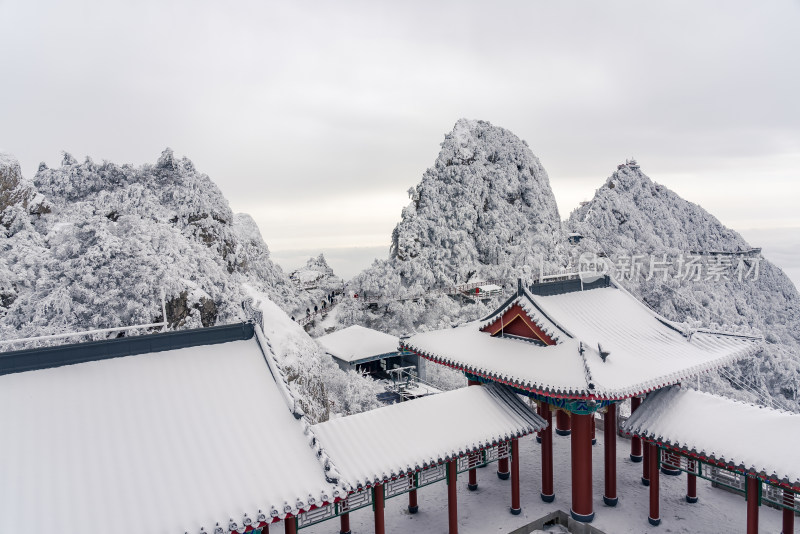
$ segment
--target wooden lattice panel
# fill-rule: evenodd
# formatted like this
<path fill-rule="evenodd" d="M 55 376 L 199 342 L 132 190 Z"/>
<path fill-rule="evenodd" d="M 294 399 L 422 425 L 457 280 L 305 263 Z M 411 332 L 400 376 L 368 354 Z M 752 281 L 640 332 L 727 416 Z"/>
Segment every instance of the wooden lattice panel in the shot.
<path fill-rule="evenodd" d="M 510 455 L 510 446 L 509 442 L 502 442 L 497 446 L 498 452 L 498 459 L 508 458 Z"/>
<path fill-rule="evenodd" d="M 461 457 L 459 457 L 457 465 L 457 470 L 459 473 L 467 471 L 476 468 L 485 464 L 483 457 L 482 451 L 477 451 Z"/>
<path fill-rule="evenodd" d="M 706 469 L 707 478 L 713 482 L 723 485 L 735 490 L 745 492 L 746 478 L 744 475 L 723 469 L 711 466 Z"/>
<path fill-rule="evenodd" d="M 385 483 L 385 497 L 388 498 L 407 492 L 415 488 L 413 476 L 403 476 L 405 477 L 400 477 L 394 480 L 391 480 Z"/>
<path fill-rule="evenodd" d="M 669 469 L 675 469 L 686 470 L 685 464 L 688 459 L 678 454 L 667 449 L 661 449 L 661 461 L 662 467 Z"/>
<path fill-rule="evenodd" d="M 371 489 L 365 489 L 360 491 L 350 494 L 347 499 L 339 503 L 339 514 L 345 513 L 362 508 L 371 504 L 372 502 L 372 493 Z"/>
<path fill-rule="evenodd" d="M 306 527 L 332 518 L 337 515 L 335 504 L 330 504 L 326 506 L 316 508 L 307 512 L 305 512 L 297 516 L 297 524 L 298 528 Z"/>
<path fill-rule="evenodd" d="M 422 471 L 418 475 L 418 486 L 420 487 L 442 480 L 446 478 L 446 465 L 441 463 L 440 465 L 434 466 Z"/>
<path fill-rule="evenodd" d="M 779 507 L 793 510 L 798 513 L 800 513 L 800 494 L 778 487 L 769 485 L 766 485 L 762 497 L 763 500 L 771 503 Z"/>

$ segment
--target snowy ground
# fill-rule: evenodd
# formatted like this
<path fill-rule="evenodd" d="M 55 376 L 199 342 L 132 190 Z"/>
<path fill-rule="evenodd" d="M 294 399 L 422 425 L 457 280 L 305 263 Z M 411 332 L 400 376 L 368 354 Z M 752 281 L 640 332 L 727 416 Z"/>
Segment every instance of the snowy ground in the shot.
<path fill-rule="evenodd" d="M 617 437 L 619 503 L 614 509 L 603 504 L 603 433 L 599 430 L 593 456 L 595 521 L 591 524 L 609 534 L 670 533 L 714 534 L 746 531 L 745 498 L 710 487 L 710 482 L 701 479 L 697 480 L 698 504 L 685 503 L 686 475 L 675 477 L 661 475 L 661 526 L 653 527 L 647 522 L 649 489 L 641 485 L 641 463 L 635 464 L 628 458 L 630 442 Z M 476 533 L 506 533 L 531 522 L 556 509 L 569 511 L 571 499 L 569 462 L 570 438 L 553 435 L 556 502 L 548 504 L 540 500 L 540 447 L 532 437 L 521 440 L 521 488 L 522 514 L 513 517 L 508 511 L 510 500 L 510 481 L 500 481 L 496 475 L 496 462 L 478 470 L 479 489 L 475 493 L 466 490 L 467 473 L 459 474 L 458 502 L 459 530 L 461 534 Z M 411 516 L 407 511 L 407 495 L 402 495 L 386 501 L 386 530 L 392 534 L 447 533 L 446 483 L 440 482 L 418 490 L 419 512 Z M 372 509 L 368 507 L 351 513 L 351 527 L 354 534 L 365 534 L 374 531 Z M 760 533 L 779 533 L 781 529 L 781 512 L 762 506 L 759 513 Z M 332 534 L 340 532 L 338 518 L 302 530 L 303 534 Z"/>

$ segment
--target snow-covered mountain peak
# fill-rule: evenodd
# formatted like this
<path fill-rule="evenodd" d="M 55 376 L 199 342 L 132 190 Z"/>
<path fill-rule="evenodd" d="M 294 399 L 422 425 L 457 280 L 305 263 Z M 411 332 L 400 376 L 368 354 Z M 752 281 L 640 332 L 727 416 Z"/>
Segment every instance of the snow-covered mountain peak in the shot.
<path fill-rule="evenodd" d="M 607 252 L 650 253 L 664 249 L 687 252 L 694 251 L 735 251 L 750 248 L 738 233 L 725 227 L 721 222 L 700 206 L 683 199 L 668 188 L 651 180 L 637 165 L 623 165 L 610 175 L 591 201 L 575 209 L 569 217 L 568 224 L 572 229 L 591 239 L 595 238 L 602 242 Z"/>
<path fill-rule="evenodd" d="M 375 263 L 348 283 L 352 293 L 381 300 L 378 313 L 360 310 L 340 314 L 350 321 L 398 334 L 418 329 L 447 326 L 459 319 L 474 319 L 487 312 L 486 304 L 479 301 L 466 304 L 443 294 L 455 286 L 468 282 L 492 280 L 514 281 L 519 277 L 530 279 L 538 272 L 541 261 L 550 269 L 564 244 L 558 208 L 546 172 L 527 144 L 511 132 L 485 121 L 460 119 L 445 137 L 434 165 L 425 171 L 419 184 L 408 191 L 412 202 L 402 211 L 402 218 L 393 231 L 389 259 Z"/>
<path fill-rule="evenodd" d="M 764 332 L 768 344 L 759 358 L 743 362 L 731 372 L 738 383 L 731 385 L 717 377 L 717 382 L 707 385 L 709 389 L 744 399 L 768 402 L 770 398 L 783 406 L 799 404 L 797 394 L 800 381 L 800 332 L 800 296 L 792 283 L 780 269 L 762 257 L 757 243 L 752 246 L 700 206 L 682 198 L 668 188 L 653 181 L 635 165 L 623 165 L 619 167 L 596 192 L 593 199 L 573 211 L 565 225 L 585 238 L 574 249 L 576 255 L 585 252 L 604 253 L 614 267 L 614 274 L 624 286 L 664 316 L 678 322 L 696 322 L 708 326 L 715 323 L 739 327 L 755 328 Z M 768 401 L 754 397 L 753 390 L 764 396 Z"/>
<path fill-rule="evenodd" d="M 402 262 L 419 256 L 446 255 L 447 271 L 434 274 L 440 283 L 462 279 L 479 264 L 500 265 L 509 255 L 518 256 L 534 242 L 553 244 L 553 236 L 560 231 L 560 217 L 547 175 L 538 159 L 523 141 L 509 131 L 486 122 L 460 119 L 450 133 L 446 135 L 435 165 L 424 173 L 421 183 L 410 191 L 412 202 L 402 213 L 402 219 L 393 232 L 392 257 Z"/>

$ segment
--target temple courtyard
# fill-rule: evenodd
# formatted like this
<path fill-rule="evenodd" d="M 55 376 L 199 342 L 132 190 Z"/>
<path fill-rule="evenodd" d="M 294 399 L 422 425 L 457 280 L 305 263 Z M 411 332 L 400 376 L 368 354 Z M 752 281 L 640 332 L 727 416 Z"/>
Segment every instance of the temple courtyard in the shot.
<path fill-rule="evenodd" d="M 697 478 L 698 503 L 690 504 L 685 501 L 687 474 L 678 476 L 660 476 L 661 508 L 662 525 L 654 527 L 648 523 L 648 488 L 641 484 L 642 464 L 630 461 L 630 441 L 617 436 L 617 490 L 619 501 L 616 507 L 608 507 L 603 502 L 603 432 L 597 429 L 597 443 L 593 448 L 593 505 L 596 516 L 591 525 L 607 534 L 676 533 L 711 534 L 744 532 L 746 523 L 746 505 L 744 497 L 711 487 L 710 481 Z M 539 495 L 541 488 L 541 454 L 535 436 L 520 438 L 520 472 L 522 513 L 516 516 L 509 513 L 510 495 L 510 481 L 497 479 L 496 462 L 478 470 L 479 489 L 474 492 L 467 490 L 467 473 L 459 474 L 458 497 L 459 532 L 463 534 L 508 533 L 558 509 L 569 513 L 571 500 L 570 453 L 570 437 L 554 436 L 554 479 L 556 498 L 553 503 L 543 503 Z M 407 511 L 408 499 L 406 494 L 387 500 L 385 510 L 386 532 L 393 534 L 436 534 L 448 532 L 447 485 L 441 482 L 418 489 L 419 512 L 412 515 Z M 759 509 L 759 532 L 773 534 L 781 533 L 781 512 L 762 505 Z M 372 508 L 368 507 L 351 513 L 350 523 L 353 534 L 365 534 L 375 532 Z M 305 534 L 338 534 L 339 521 L 331 520 L 300 530 Z"/>

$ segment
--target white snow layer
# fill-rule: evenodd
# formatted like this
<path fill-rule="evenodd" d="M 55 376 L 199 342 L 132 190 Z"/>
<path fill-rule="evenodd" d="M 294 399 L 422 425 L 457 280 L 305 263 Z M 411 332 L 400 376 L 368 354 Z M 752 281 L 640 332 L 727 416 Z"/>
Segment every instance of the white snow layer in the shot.
<path fill-rule="evenodd" d="M 356 487 L 379 483 L 391 477 L 420 470 L 497 443 L 537 431 L 547 424 L 516 396 L 509 388 L 496 384 L 487 384 L 481 387 L 474 386 L 396 404 L 375 410 L 328 421 L 312 427 L 342 475 L 342 480 Z"/>
<path fill-rule="evenodd" d="M 199 532 L 201 527 L 210 533 L 218 521 L 227 530 L 229 518 L 241 523 L 245 513 L 255 521 L 260 510 L 282 516 L 299 508 L 334 498 L 334 491 L 304 433 L 304 423 L 294 418 L 279 390 L 255 338 L 250 340 L 154 353 L 0 376 L 0 519 L 0 532 L 23 532 L 35 525 L 52 525 L 63 534 L 101 534 L 111 530 L 123 534 Z"/>
<path fill-rule="evenodd" d="M 626 292 L 611 287 L 547 296 L 537 296 L 526 293 L 507 305 L 519 304 L 543 330 L 557 341 L 556 345 L 542 347 L 523 340 L 495 337 L 479 330 L 495 319 L 472 322 L 458 328 L 416 334 L 403 342 L 411 349 L 451 365 L 532 388 L 560 394 L 595 394 L 601 397 L 620 398 L 661 387 L 726 364 L 753 353 L 761 346 L 760 339 L 703 332 L 696 332 L 689 338 L 665 324 L 651 311 Z M 600 346 L 607 356 L 604 362 L 599 352 Z"/>
<path fill-rule="evenodd" d="M 399 338 L 385 333 L 357 325 L 354 325 L 318 338 L 316 340 L 326 352 L 341 360 L 349 362 L 380 355 L 398 352 Z"/>
<path fill-rule="evenodd" d="M 623 430 L 747 470 L 753 470 L 763 475 L 791 484 L 795 487 L 800 487 L 800 456 L 797 452 L 797 444 L 800 440 L 800 415 L 737 401 L 712 394 L 673 386 L 651 394 L 624 424 Z"/>

